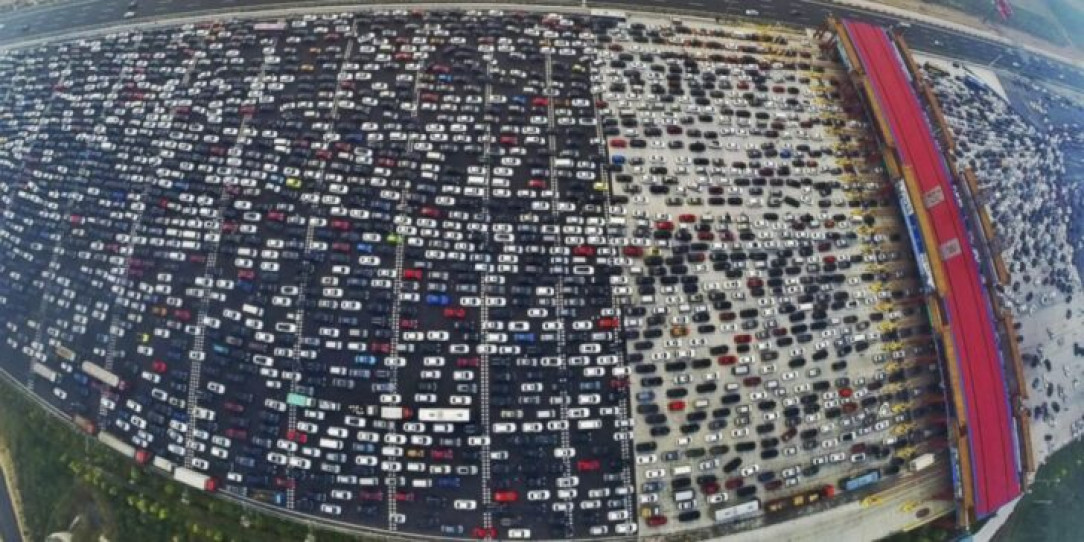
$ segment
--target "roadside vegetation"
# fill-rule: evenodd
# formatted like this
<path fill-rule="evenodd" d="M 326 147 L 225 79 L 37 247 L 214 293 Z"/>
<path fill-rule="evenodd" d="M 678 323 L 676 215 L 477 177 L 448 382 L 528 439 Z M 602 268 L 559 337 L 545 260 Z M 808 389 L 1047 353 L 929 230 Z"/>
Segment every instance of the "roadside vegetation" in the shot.
<path fill-rule="evenodd" d="M 0 437 L 10 451 L 18 477 L 18 487 L 31 540 L 43 540 L 49 533 L 72 529 L 74 542 L 97 541 L 100 535 L 115 541 L 272 541 L 276 540 L 303 541 L 311 534 L 319 542 L 357 540 L 353 537 L 329 532 L 312 532 L 306 525 L 277 519 L 187 488 L 134 463 L 56 420 L 5 381 L 0 380 L 0 397 L 4 398 L 0 413 Z"/>

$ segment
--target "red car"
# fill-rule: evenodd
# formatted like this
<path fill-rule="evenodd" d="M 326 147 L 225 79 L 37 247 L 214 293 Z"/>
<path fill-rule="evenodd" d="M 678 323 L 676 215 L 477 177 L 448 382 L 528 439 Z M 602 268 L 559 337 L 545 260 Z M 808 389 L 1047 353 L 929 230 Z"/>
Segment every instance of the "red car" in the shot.
<path fill-rule="evenodd" d="M 406 329 L 410 330 L 417 329 L 419 324 L 418 320 L 414 319 L 400 319 L 400 329 Z"/>
<path fill-rule="evenodd" d="M 668 403 L 667 407 L 669 411 L 674 412 L 682 411 L 686 408 L 686 404 L 684 401 L 676 400 Z"/>
<path fill-rule="evenodd" d="M 494 492 L 493 499 L 495 502 L 502 503 L 509 503 L 518 501 L 518 493 L 513 490 L 498 490 Z"/>
<path fill-rule="evenodd" d="M 286 439 L 294 442 L 301 443 L 306 443 L 308 438 L 307 434 L 297 430 L 288 430 L 286 434 Z"/>
<path fill-rule="evenodd" d="M 462 368 L 476 368 L 480 366 L 480 357 L 462 357 L 457 359 L 456 363 L 457 367 Z"/>
<path fill-rule="evenodd" d="M 472 531 L 472 536 L 479 539 L 497 539 L 497 529 L 493 527 L 488 528 L 480 527 L 475 527 Z"/>
<path fill-rule="evenodd" d="M 610 140 L 610 146 L 617 148 L 627 148 L 627 141 L 623 139 L 619 138 L 614 139 Z"/>
<path fill-rule="evenodd" d="M 643 253 L 642 247 L 636 246 L 625 246 L 622 250 L 624 256 L 631 257 L 642 257 Z"/>
<path fill-rule="evenodd" d="M 658 221 L 655 225 L 656 229 L 666 231 L 672 231 L 674 228 L 674 224 L 670 221 Z"/>
<path fill-rule="evenodd" d="M 408 280 L 421 281 L 423 278 L 423 273 L 421 269 L 405 269 L 403 272 L 403 279 Z"/>
<path fill-rule="evenodd" d="M 666 516 L 657 515 L 649 517 L 646 521 L 647 525 L 651 527 L 657 527 L 662 526 L 667 524 L 668 520 Z"/>
<path fill-rule="evenodd" d="M 384 492 L 379 490 L 361 490 L 359 493 L 359 499 L 366 501 L 382 501 L 384 498 Z"/>
<path fill-rule="evenodd" d="M 452 460 L 454 457 L 454 453 L 452 449 L 448 448 L 434 448 L 431 453 L 431 458 L 437 460 Z"/>
<path fill-rule="evenodd" d="M 679 216 L 679 221 L 685 223 L 692 223 L 697 221 L 696 215 L 692 214 L 683 214 Z"/>
<path fill-rule="evenodd" d="M 535 189 L 546 189 L 548 185 L 546 181 L 542 179 L 532 179 L 528 181 L 528 187 Z"/>
<path fill-rule="evenodd" d="M 229 428 L 224 431 L 226 437 L 233 439 L 244 439 L 248 437 L 247 431 L 243 429 L 233 428 Z"/>
<path fill-rule="evenodd" d="M 598 327 L 603 330 L 611 330 L 616 329 L 619 325 L 619 319 L 614 317 L 605 317 L 600 319 L 598 323 Z"/>
<path fill-rule="evenodd" d="M 589 257 L 595 255 L 595 248 L 591 246 L 587 245 L 581 245 L 573 248 L 572 252 L 574 256 Z"/>
<path fill-rule="evenodd" d="M 395 500 L 398 502 L 414 502 L 415 498 L 414 492 L 410 491 L 397 491 L 395 494 Z"/>
<path fill-rule="evenodd" d="M 161 374 L 166 372 L 168 368 L 166 363 L 160 360 L 153 360 L 151 368 L 153 372 Z"/>
<path fill-rule="evenodd" d="M 466 316 L 466 312 L 465 308 L 461 307 L 447 307 L 443 309 L 443 315 L 445 318 L 464 319 Z"/>
<path fill-rule="evenodd" d="M 590 472 L 599 470 L 601 467 L 600 461 L 596 459 L 582 459 L 577 461 L 577 470 L 580 472 Z"/>

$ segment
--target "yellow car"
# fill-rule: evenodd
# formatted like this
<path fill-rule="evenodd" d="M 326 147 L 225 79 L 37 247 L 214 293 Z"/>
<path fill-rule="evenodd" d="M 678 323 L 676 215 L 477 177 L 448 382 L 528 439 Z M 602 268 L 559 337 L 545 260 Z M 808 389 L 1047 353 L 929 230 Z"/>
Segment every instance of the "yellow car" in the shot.
<path fill-rule="evenodd" d="M 302 185 L 301 179 L 290 177 L 292 178 L 287 178 L 285 182 L 285 186 L 292 189 L 300 189 Z"/>

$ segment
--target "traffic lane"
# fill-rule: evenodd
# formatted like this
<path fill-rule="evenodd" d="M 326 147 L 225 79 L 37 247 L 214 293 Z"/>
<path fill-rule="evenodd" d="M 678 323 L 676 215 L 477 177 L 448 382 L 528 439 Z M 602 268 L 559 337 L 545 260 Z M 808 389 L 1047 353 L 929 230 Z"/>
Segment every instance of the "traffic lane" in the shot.
<path fill-rule="evenodd" d="M 12 22 L 0 31 L 0 41 L 30 38 L 30 32 L 49 33 L 120 20 L 127 9 L 127 3 L 113 1 L 93 2 L 76 8 L 75 16 L 56 17 L 54 12 L 34 12 L 9 17 Z M 1000 54 L 1017 50 L 981 39 L 955 34 L 918 22 L 912 22 L 905 35 L 915 48 L 987 64 Z M 768 19 L 814 26 L 820 24 L 829 13 L 889 26 L 893 25 L 898 19 L 840 6 L 806 3 L 796 13 L 793 7 L 780 4 L 764 4 L 756 6 L 762 15 L 754 19 Z M 174 16 L 190 12 L 221 8 L 220 3 L 201 0 L 179 5 L 172 3 L 157 3 L 137 9 L 137 17 Z M 1020 73 L 1031 76 L 1059 79 L 1059 74 L 1065 74 L 1064 83 L 1084 88 L 1084 71 L 1059 63 L 1055 64 L 1050 61 L 1042 61 L 1046 67 L 1038 68 L 1027 66 L 1020 68 Z M 737 4 L 702 6 L 700 2 L 688 3 L 691 8 L 728 15 L 744 16 L 747 5 Z M 234 5 L 239 8 L 256 8 L 280 3 L 273 0 L 241 0 Z M 657 6 L 649 1 L 637 0 L 628 2 L 634 7 L 640 5 Z M 919 36 L 918 40 L 910 39 L 912 32 Z M 32 25 L 28 31 L 21 30 L 27 24 Z"/>

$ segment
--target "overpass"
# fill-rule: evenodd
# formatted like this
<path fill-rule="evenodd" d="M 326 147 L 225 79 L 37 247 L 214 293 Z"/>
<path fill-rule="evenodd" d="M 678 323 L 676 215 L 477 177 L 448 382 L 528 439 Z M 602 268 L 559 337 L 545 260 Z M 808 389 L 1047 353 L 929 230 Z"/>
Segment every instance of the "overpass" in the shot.
<path fill-rule="evenodd" d="M 1021 494 L 1024 471 L 1032 469 L 1027 441 L 1018 437 L 1027 431 L 1027 417 L 1013 415 L 1022 373 L 1013 331 L 998 332 L 999 327 L 1012 330 L 1011 317 L 1001 315 L 996 297 L 990 292 L 977 255 L 992 269 L 990 285 L 1006 278 L 999 256 L 989 256 L 992 226 L 982 213 L 960 202 L 971 193 L 941 149 L 951 149 L 954 144 L 933 92 L 925 84 L 904 42 L 872 24 L 829 19 L 836 47 L 877 129 L 887 169 L 899 196 L 924 284 L 928 290 L 927 307 L 938 347 L 945 361 L 954 423 L 950 424 L 956 497 L 962 504 L 959 519 L 962 524 L 988 516 Z M 966 211 L 974 212 L 973 228 L 968 229 Z M 1012 379 L 1006 378 L 1006 369 L 1012 369 Z M 1023 454 L 1027 465 L 1020 465 Z"/>

